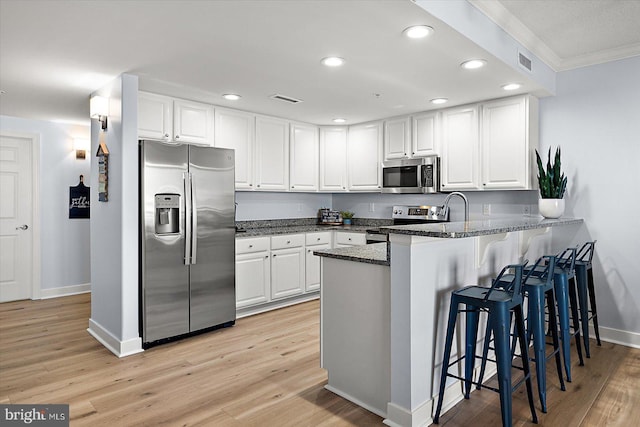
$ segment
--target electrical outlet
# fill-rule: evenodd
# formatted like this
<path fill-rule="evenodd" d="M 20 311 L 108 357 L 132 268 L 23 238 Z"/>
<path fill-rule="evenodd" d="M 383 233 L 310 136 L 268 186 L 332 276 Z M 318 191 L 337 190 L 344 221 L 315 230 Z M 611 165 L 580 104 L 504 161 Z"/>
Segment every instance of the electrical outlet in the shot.
<path fill-rule="evenodd" d="M 491 205 L 489 204 L 483 204 L 482 207 L 483 211 L 483 215 L 491 215 Z"/>
<path fill-rule="evenodd" d="M 374 203 L 370 203 L 369 206 L 369 212 L 373 212 L 375 211 L 375 207 Z"/>
<path fill-rule="evenodd" d="M 525 205 L 524 204 L 523 210 L 523 214 L 526 215 L 530 215 L 531 213 L 531 205 L 527 205 L 529 204 Z"/>

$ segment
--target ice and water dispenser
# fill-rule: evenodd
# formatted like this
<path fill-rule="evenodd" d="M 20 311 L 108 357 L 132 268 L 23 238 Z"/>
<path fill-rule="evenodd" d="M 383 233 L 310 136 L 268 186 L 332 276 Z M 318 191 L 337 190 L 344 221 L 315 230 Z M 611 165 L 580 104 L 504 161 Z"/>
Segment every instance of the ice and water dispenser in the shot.
<path fill-rule="evenodd" d="M 155 194 L 155 234 L 170 234 L 179 233 L 179 222 L 180 200 L 180 194 L 164 194 Z"/>

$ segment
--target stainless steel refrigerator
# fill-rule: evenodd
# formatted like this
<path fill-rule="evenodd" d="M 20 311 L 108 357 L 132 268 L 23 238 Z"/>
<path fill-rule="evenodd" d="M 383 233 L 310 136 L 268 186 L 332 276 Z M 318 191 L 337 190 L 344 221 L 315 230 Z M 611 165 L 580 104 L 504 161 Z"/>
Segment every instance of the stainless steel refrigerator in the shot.
<path fill-rule="evenodd" d="M 141 309 L 140 313 L 142 341 L 144 348 L 179 337 L 217 327 L 234 325 L 236 316 L 235 299 L 235 235 L 234 150 L 139 140 L 140 152 L 140 233 L 141 237 L 140 270 Z"/>

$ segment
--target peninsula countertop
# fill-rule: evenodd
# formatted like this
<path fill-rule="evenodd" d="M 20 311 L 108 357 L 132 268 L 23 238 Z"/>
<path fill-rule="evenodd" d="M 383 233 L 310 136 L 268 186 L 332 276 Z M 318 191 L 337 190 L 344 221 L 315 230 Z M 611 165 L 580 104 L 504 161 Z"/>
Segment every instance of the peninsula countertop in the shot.
<path fill-rule="evenodd" d="M 386 226 L 380 227 L 380 231 L 387 234 L 391 233 L 412 235 L 441 238 L 463 238 L 518 231 L 542 228 L 558 226 L 563 226 L 582 223 L 584 219 L 578 218 L 569 218 L 547 219 L 540 216 L 515 216 L 511 216 L 480 220 L 431 224 L 418 224 L 394 226 Z"/>

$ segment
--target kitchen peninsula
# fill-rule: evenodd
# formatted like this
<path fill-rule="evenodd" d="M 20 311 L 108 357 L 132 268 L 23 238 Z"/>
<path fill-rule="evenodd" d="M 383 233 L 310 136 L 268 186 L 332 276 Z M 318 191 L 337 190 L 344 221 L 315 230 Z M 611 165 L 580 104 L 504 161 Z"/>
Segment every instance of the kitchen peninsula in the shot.
<path fill-rule="evenodd" d="M 389 249 L 380 244 L 343 249 L 316 251 L 322 258 L 321 311 L 321 364 L 328 372 L 328 389 L 385 418 L 385 424 L 392 426 L 422 426 L 432 424 L 433 404 L 436 400 L 450 294 L 452 290 L 472 284 L 488 285 L 503 266 L 525 258 L 531 261 L 544 254 L 554 253 L 570 245 L 582 223 L 582 219 L 566 218 L 551 220 L 535 217 L 516 216 L 478 221 L 381 227 L 382 231 L 389 234 Z M 445 412 L 462 398 L 459 387 L 449 385 L 443 405 Z M 451 357 L 458 357 L 455 342 Z"/>

